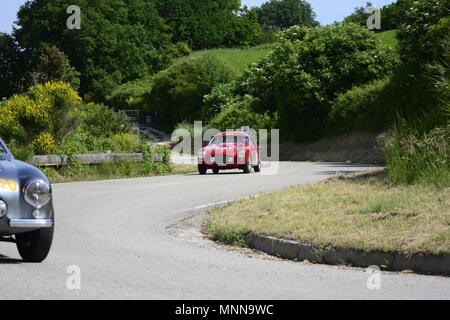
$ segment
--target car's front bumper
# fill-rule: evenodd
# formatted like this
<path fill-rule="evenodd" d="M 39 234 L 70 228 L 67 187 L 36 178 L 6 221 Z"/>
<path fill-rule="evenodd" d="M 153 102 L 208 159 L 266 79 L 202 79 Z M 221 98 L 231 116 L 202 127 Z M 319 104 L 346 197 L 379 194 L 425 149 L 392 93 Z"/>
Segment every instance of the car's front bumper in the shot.
<path fill-rule="evenodd" d="M 9 222 L 9 226 L 12 228 L 51 228 L 55 222 L 51 219 L 10 219 Z"/>
<path fill-rule="evenodd" d="M 234 169 L 241 168 L 246 165 L 245 164 L 247 159 L 245 158 L 239 158 L 235 155 L 231 155 L 220 154 L 222 155 L 217 155 L 213 157 L 209 156 L 206 158 L 199 158 L 198 160 L 198 164 L 208 168 L 230 169 Z"/>

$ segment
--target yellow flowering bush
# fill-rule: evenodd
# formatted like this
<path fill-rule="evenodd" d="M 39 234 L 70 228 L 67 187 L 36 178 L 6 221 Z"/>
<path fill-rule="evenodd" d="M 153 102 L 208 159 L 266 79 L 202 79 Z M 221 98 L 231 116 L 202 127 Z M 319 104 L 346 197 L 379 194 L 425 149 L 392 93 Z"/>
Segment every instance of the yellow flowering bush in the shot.
<path fill-rule="evenodd" d="M 111 141 L 113 148 L 114 151 L 118 151 L 120 152 L 125 151 L 129 152 L 136 148 L 139 143 L 137 137 L 132 134 L 128 133 L 119 133 L 112 136 Z"/>
<path fill-rule="evenodd" d="M 46 155 L 50 154 L 55 150 L 56 146 L 55 140 L 51 134 L 47 132 L 43 132 L 32 142 L 33 148 L 35 153 L 38 154 L 42 155 Z"/>
<path fill-rule="evenodd" d="M 0 109 L 0 136 L 7 140 L 16 140 L 17 142 L 26 144 L 35 140 L 43 131 L 48 131 L 53 127 L 51 123 L 52 119 L 51 115 L 66 108 L 71 105 L 82 101 L 75 90 L 73 90 L 69 84 L 61 82 L 49 82 L 32 88 L 27 94 L 16 95 L 7 101 Z"/>
<path fill-rule="evenodd" d="M 59 103 L 63 102 L 67 105 L 81 102 L 82 100 L 78 95 L 76 91 L 68 83 L 62 82 L 47 82 L 47 83 L 33 87 L 29 92 L 29 96 L 35 101 L 40 104 L 50 109 L 57 106 Z"/>

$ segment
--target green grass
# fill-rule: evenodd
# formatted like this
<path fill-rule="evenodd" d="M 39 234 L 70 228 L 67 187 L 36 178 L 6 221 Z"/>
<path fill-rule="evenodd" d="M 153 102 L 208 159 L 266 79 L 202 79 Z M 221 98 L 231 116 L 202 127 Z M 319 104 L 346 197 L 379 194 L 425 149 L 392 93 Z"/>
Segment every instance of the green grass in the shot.
<path fill-rule="evenodd" d="M 397 48 L 398 44 L 398 39 L 396 38 L 396 34 L 397 30 L 391 30 L 382 32 L 376 34 L 378 38 L 386 44 L 394 48 Z"/>
<path fill-rule="evenodd" d="M 155 176 L 183 174 L 195 172 L 197 171 L 197 167 L 193 165 L 172 165 L 171 169 L 166 166 L 158 164 L 150 166 L 146 163 L 141 163 L 121 162 L 119 163 L 91 165 L 82 165 L 74 167 L 48 168 L 43 168 L 42 170 L 47 176 L 52 183 L 62 183 L 82 181 L 90 181 L 103 180 L 120 179 Z"/>
<path fill-rule="evenodd" d="M 251 233 L 290 239 L 314 245 L 356 249 L 367 251 L 450 254 L 450 188 L 440 188 L 418 185 L 402 186 L 391 184 L 383 171 L 375 173 L 359 174 L 336 178 L 317 184 L 291 188 L 275 193 L 261 195 L 252 199 L 237 202 L 225 207 L 213 209 L 204 227 L 204 232 L 214 239 L 229 244 L 241 246 L 245 244 L 245 235 Z"/>
<path fill-rule="evenodd" d="M 393 129 L 379 137 L 385 156 L 385 160 L 388 174 L 391 180 L 400 184 L 412 184 L 433 185 L 439 187 L 450 187 L 450 126 L 436 128 L 425 134 L 421 132 L 413 127 L 407 127 L 403 125 L 397 125 Z"/>
<path fill-rule="evenodd" d="M 262 58 L 268 55 L 271 51 L 271 45 L 264 45 L 245 49 L 217 49 L 197 51 L 191 54 L 190 58 L 195 59 L 200 59 L 206 55 L 211 56 L 218 60 L 225 66 L 234 74 L 237 76 L 241 76 L 250 64 L 258 62 Z"/>

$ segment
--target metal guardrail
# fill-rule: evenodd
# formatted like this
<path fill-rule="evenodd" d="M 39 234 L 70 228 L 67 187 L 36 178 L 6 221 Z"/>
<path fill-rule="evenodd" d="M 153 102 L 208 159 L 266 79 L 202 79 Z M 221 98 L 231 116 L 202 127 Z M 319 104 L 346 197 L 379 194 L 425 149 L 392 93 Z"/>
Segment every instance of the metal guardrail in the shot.
<path fill-rule="evenodd" d="M 141 153 L 130 153 L 126 154 L 108 153 L 104 153 L 102 154 L 86 154 L 74 155 L 74 158 L 80 161 L 81 164 L 86 165 L 99 164 L 103 163 L 126 162 L 144 162 L 144 155 Z M 68 164 L 68 157 L 64 156 L 54 155 L 39 155 L 31 158 L 30 163 L 36 166 L 46 167 L 55 166 L 64 166 Z M 159 154 L 152 154 L 152 160 L 156 162 L 163 162 L 163 155 Z"/>

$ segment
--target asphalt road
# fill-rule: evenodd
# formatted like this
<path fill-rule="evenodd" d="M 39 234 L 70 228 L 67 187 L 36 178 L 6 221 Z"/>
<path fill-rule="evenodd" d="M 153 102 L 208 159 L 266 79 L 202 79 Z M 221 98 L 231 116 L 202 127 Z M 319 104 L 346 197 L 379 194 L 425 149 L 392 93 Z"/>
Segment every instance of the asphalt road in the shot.
<path fill-rule="evenodd" d="M 237 199 L 257 193 L 275 191 L 284 187 L 318 181 L 336 173 L 363 170 L 368 167 L 349 164 L 282 163 L 278 174 L 269 176 L 257 174 L 248 175 L 229 173 L 213 176 L 186 175 L 109 181 L 74 183 L 54 185 L 54 193 L 57 216 L 57 225 L 53 248 L 47 260 L 41 264 L 25 264 L 21 262 L 13 244 L 0 243 L 0 299 L 28 299 L 32 298 L 55 299 L 323 299 L 371 298 L 376 299 L 415 299 L 450 298 L 450 278 L 392 273 L 381 273 L 381 290 L 368 290 L 367 285 L 368 274 L 364 270 L 329 266 L 313 265 L 248 256 L 241 253 L 205 246 L 177 239 L 167 232 L 167 227 L 194 213 L 191 208 L 228 200 Z M 67 284 L 69 266 L 77 266 L 81 272 L 81 289 L 69 290 Z"/>

